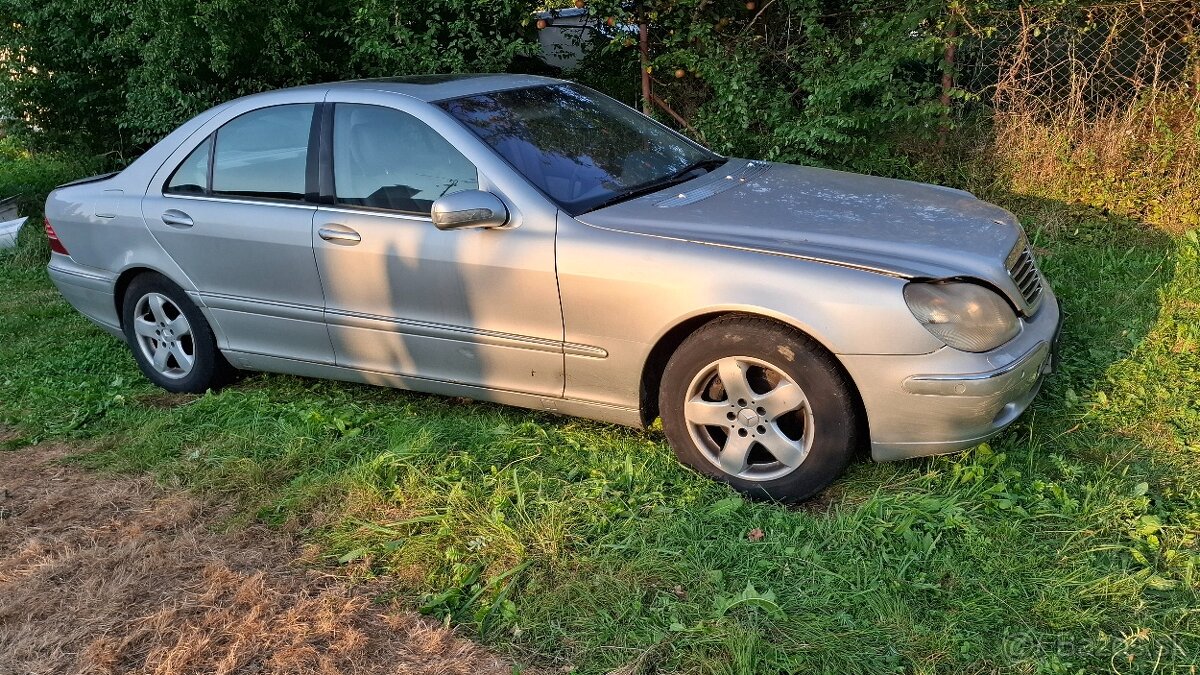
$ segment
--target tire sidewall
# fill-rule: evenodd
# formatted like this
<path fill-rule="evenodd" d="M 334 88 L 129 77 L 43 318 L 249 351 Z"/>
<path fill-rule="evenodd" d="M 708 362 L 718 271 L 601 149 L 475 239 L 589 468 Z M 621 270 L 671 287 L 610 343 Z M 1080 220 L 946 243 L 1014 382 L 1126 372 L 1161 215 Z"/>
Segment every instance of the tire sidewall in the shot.
<path fill-rule="evenodd" d="M 122 324 L 127 343 L 139 368 L 145 376 L 161 388 L 178 393 L 201 393 L 219 384 L 218 379 L 222 371 L 223 359 L 218 350 L 209 324 L 199 309 L 179 286 L 157 273 L 146 273 L 135 278 L 126 289 L 122 305 Z M 167 297 L 177 306 L 187 319 L 191 328 L 195 352 L 195 363 L 191 372 L 185 377 L 176 379 L 166 377 L 157 371 L 142 352 L 134 329 L 135 309 L 141 298 L 151 293 L 157 293 Z"/>
<path fill-rule="evenodd" d="M 811 341 L 785 327 L 759 320 L 726 320 L 707 324 L 684 342 L 669 361 L 662 380 L 660 409 L 665 435 L 680 461 L 701 473 L 726 483 L 752 497 L 791 502 L 803 500 L 822 490 L 843 472 L 855 449 L 857 424 L 854 405 L 846 378 L 829 355 Z M 696 374 L 718 360 L 727 357 L 747 357 L 765 361 L 792 379 L 804 391 L 813 412 L 814 438 L 809 452 L 802 464 L 790 474 L 769 481 L 752 481 L 729 475 L 713 464 L 692 438 L 683 411 L 689 387 Z"/>

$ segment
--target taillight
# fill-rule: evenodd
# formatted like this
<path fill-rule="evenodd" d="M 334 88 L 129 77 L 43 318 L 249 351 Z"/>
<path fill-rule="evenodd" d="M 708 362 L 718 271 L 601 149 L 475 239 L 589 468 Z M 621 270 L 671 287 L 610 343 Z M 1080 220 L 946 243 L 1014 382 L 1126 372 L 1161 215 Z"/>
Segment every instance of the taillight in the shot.
<path fill-rule="evenodd" d="M 49 221 L 47 217 L 45 220 L 45 232 L 49 242 L 51 251 L 65 255 L 69 255 L 67 250 L 59 239 Z"/>

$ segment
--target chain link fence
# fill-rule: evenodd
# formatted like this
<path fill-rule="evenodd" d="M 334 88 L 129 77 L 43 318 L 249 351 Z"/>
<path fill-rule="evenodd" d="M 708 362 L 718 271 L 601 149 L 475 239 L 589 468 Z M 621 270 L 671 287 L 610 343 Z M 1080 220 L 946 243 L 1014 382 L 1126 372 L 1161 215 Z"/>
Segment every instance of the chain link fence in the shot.
<path fill-rule="evenodd" d="M 963 58 L 958 65 L 959 86 L 981 96 L 999 110 L 1072 115 L 1092 113 L 1130 103 L 1140 96 L 1184 92 L 1200 102 L 1200 3 L 1196 0 L 1144 0 L 1058 8 L 1026 8 L 989 14 L 987 27 L 969 26 L 961 49 Z"/>

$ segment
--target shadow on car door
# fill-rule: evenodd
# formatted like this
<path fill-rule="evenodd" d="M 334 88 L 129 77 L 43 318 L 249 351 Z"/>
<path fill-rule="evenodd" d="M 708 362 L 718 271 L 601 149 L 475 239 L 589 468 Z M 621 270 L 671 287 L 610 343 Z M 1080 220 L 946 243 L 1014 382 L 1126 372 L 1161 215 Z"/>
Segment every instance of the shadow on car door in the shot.
<path fill-rule="evenodd" d="M 453 191 L 478 188 L 478 169 L 428 125 L 406 112 L 383 106 L 339 103 L 334 106 L 328 136 L 331 147 L 332 204 L 319 206 L 313 225 L 313 244 L 326 302 L 325 314 L 338 365 L 358 370 L 558 397 L 563 391 L 562 326 L 554 263 L 554 223 L 530 224 L 514 229 L 441 231 L 433 225 L 429 211 L 434 200 Z"/>
<path fill-rule="evenodd" d="M 311 230 L 316 206 L 305 202 L 306 171 L 315 104 L 301 103 L 261 108 L 234 118 L 198 144 L 164 181 L 152 183 L 142 203 L 143 216 L 155 238 L 195 285 L 202 305 L 207 307 L 227 341 L 222 349 L 332 364 L 333 354 L 323 316 L 323 293 L 312 250 Z"/>

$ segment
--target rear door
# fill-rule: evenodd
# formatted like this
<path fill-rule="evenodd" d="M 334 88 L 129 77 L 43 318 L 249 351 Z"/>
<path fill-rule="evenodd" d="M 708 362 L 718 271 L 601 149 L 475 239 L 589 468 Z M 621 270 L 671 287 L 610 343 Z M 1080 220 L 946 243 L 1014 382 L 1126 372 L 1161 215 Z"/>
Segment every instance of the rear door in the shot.
<path fill-rule="evenodd" d="M 199 134 L 175 155 L 177 163 L 170 159 L 151 184 L 143 203 L 143 216 L 156 239 L 188 276 L 227 340 L 226 349 L 327 363 L 333 363 L 332 349 L 322 315 L 324 299 L 310 239 L 316 206 L 305 199 L 310 180 L 310 140 L 313 136 L 318 101 L 300 101 L 259 108 L 235 116 L 200 138 Z"/>

